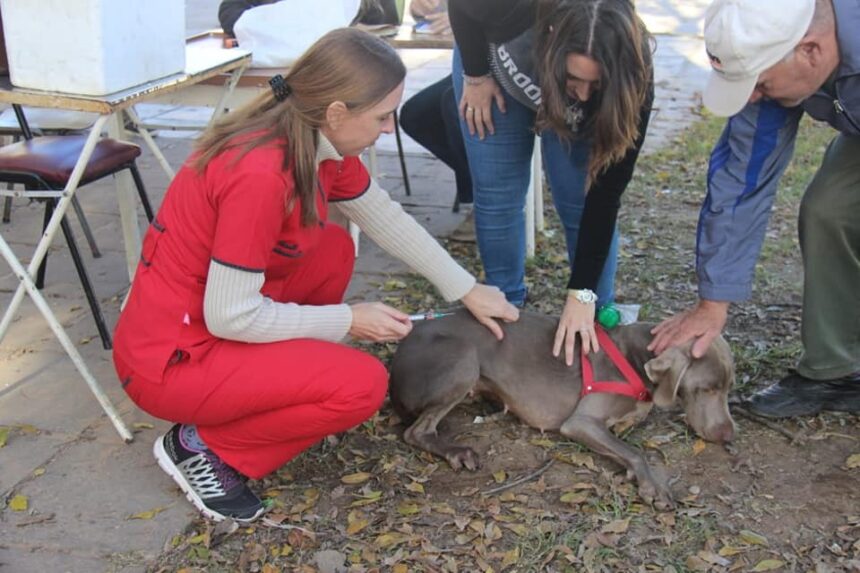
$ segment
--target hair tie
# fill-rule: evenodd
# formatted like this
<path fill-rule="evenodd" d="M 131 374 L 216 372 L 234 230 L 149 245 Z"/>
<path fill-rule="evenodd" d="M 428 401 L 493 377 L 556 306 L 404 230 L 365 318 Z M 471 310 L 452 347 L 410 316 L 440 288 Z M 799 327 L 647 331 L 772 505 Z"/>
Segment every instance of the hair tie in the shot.
<path fill-rule="evenodd" d="M 272 89 L 275 99 L 281 102 L 287 99 L 292 94 L 292 89 L 281 74 L 277 74 L 271 78 L 268 82 Z"/>

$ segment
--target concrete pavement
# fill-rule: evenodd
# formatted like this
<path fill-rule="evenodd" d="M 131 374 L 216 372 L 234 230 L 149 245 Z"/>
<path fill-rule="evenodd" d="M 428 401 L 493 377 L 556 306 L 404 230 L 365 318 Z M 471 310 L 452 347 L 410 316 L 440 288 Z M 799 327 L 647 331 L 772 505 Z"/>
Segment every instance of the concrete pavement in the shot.
<path fill-rule="evenodd" d="M 168 424 L 151 418 L 128 401 L 115 379 L 109 351 L 103 351 L 63 240 L 58 238 L 51 249 L 44 294 L 92 370 L 137 435 L 133 444 L 123 444 L 33 304 L 26 299 L 6 338 L 0 344 L 0 571 L 140 571 L 196 514 L 151 457 L 151 442 Z M 656 68 L 657 100 L 646 146 L 648 150 L 658 149 L 688 124 L 706 73 L 700 30 L 705 1 L 644 0 L 637 3 L 650 28 L 657 34 Z M 406 142 L 413 195 L 407 198 L 404 193 L 391 136 L 379 141 L 381 184 L 437 236 L 443 237 L 457 226 L 465 215 L 451 213 L 455 184 L 451 172 L 412 142 Z M 128 286 L 117 206 L 112 185 L 109 181 L 86 186 L 78 195 L 104 255 L 99 259 L 84 255 L 110 325 L 116 322 L 120 301 Z M 356 275 L 348 295 L 353 298 L 379 298 L 374 282 L 406 269 L 365 239 L 356 266 Z M 0 231 L 18 255 L 27 261 L 39 237 L 43 207 L 16 199 L 11 223 L 0 226 Z M 403 55 L 409 68 L 407 96 L 448 73 L 449 53 L 412 51 Z M 188 33 L 216 27 L 217 0 L 187 0 Z M 138 162 L 153 201 L 157 206 L 169 182 L 147 150 Z M 158 140 L 172 166 L 179 166 L 190 151 L 189 134 L 162 133 Z M 0 309 L 7 306 L 18 283 L 6 264 L 0 264 Z M 147 114 L 200 114 L 200 110 L 150 108 Z M 22 512 L 6 506 L 16 496 L 28 504 Z"/>

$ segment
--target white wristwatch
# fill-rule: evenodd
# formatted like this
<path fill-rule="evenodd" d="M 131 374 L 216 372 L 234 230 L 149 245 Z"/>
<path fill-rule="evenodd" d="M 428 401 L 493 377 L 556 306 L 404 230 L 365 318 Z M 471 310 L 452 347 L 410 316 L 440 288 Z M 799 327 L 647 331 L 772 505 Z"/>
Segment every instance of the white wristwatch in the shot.
<path fill-rule="evenodd" d="M 598 299 L 597 295 L 593 291 L 589 289 L 568 289 L 568 295 L 573 297 L 579 302 L 585 304 L 594 304 Z"/>

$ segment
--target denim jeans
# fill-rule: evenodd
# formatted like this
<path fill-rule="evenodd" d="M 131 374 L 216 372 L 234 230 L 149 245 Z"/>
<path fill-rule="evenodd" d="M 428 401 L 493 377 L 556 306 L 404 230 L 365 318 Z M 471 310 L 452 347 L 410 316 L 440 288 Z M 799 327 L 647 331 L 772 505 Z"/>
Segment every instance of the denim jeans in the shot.
<path fill-rule="evenodd" d="M 535 112 L 503 92 L 507 112 L 503 114 L 493 105 L 492 116 L 495 132 L 482 140 L 469 134 L 465 121 L 461 123 L 473 185 L 475 222 L 478 246 L 488 283 L 501 289 L 511 303 L 522 306 L 526 299 L 525 272 L 525 201 L 531 174 L 530 170 L 534 139 Z M 554 204 L 564 227 L 569 260 L 574 260 L 585 199 L 585 182 L 589 145 L 587 141 L 564 142 L 551 130 L 541 133 L 544 168 L 552 193 Z M 596 289 L 599 307 L 614 300 L 614 281 L 617 265 L 618 235 L 617 228 Z M 459 102 L 463 92 L 463 70 L 459 50 L 455 48 L 452 66 L 455 96 Z"/>

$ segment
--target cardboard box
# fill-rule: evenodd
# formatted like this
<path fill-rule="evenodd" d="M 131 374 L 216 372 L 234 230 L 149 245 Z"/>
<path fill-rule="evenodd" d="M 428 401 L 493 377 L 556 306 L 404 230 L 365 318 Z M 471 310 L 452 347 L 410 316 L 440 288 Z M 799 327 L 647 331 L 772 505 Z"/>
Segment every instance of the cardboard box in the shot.
<path fill-rule="evenodd" d="M 17 87 L 86 95 L 105 95 L 183 71 L 185 64 L 185 6 L 183 0 L 0 0 L 11 81 Z"/>

